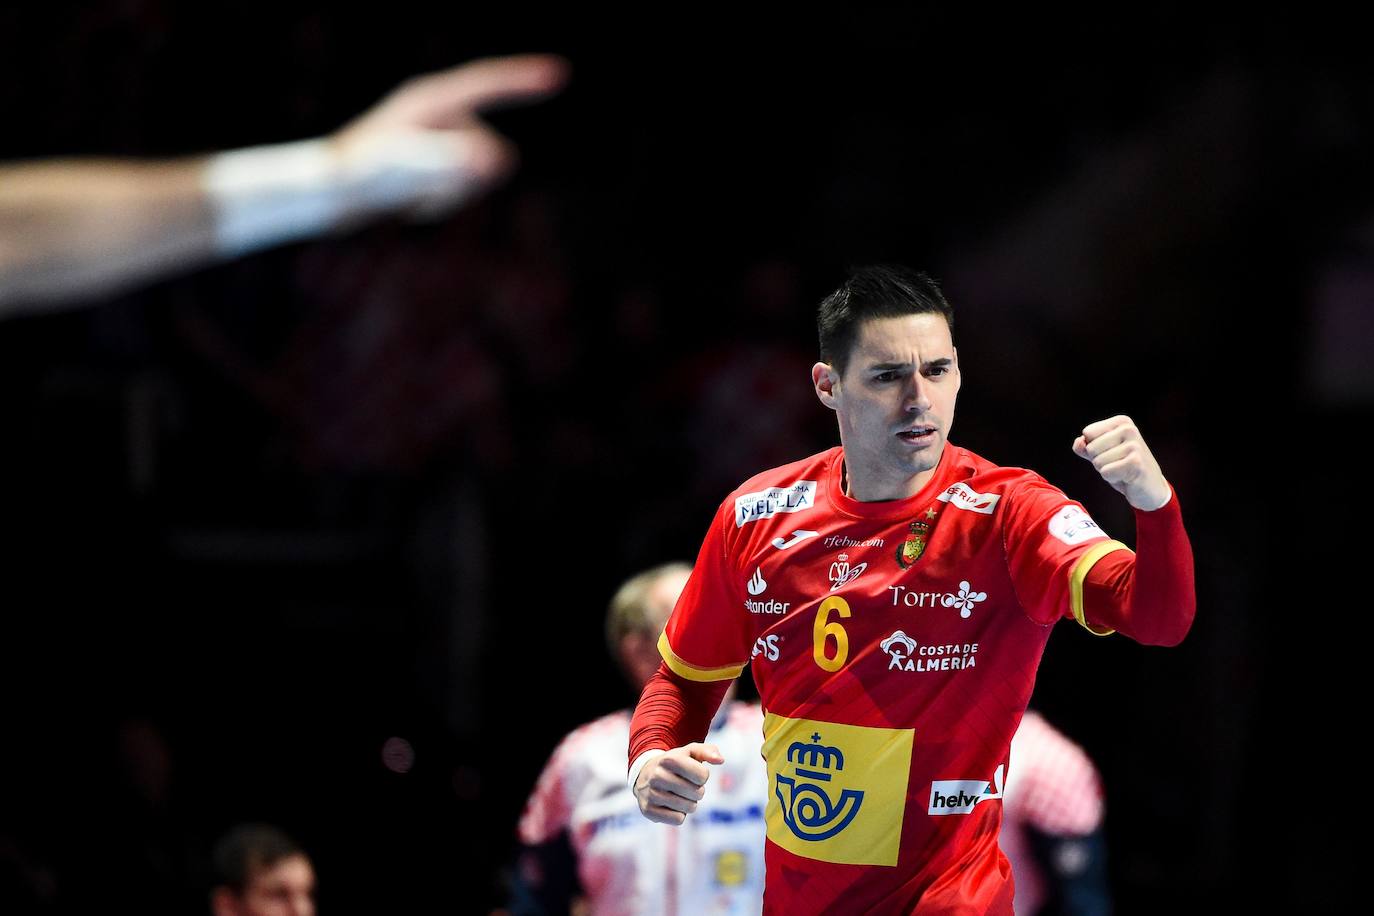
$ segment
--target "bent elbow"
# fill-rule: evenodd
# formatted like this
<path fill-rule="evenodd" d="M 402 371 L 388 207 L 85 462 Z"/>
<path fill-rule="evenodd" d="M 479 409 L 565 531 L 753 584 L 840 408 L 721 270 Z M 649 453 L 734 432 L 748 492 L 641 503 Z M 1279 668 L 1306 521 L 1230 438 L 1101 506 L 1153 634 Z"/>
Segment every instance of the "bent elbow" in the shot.
<path fill-rule="evenodd" d="M 1190 608 L 1187 614 L 1178 625 L 1162 630 L 1153 637 L 1147 644 L 1163 647 L 1175 647 L 1181 644 L 1191 630 L 1194 619 L 1194 609 Z"/>

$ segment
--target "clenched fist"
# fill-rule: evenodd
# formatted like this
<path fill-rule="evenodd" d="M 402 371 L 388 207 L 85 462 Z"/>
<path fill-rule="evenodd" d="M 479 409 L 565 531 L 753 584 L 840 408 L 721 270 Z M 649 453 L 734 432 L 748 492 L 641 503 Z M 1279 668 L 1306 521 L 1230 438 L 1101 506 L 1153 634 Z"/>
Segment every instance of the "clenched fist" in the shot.
<path fill-rule="evenodd" d="M 1092 464 L 1106 482 L 1123 495 L 1134 508 L 1146 511 L 1157 510 L 1167 503 L 1172 491 L 1157 462 L 1134 423 L 1128 416 L 1119 415 L 1087 425 L 1073 445 L 1074 452 Z"/>
<path fill-rule="evenodd" d="M 710 773 L 707 763 L 719 765 L 725 761 L 716 744 L 692 743 L 663 753 L 646 761 L 635 780 L 634 793 L 644 816 L 653 822 L 681 825 L 702 799 Z"/>

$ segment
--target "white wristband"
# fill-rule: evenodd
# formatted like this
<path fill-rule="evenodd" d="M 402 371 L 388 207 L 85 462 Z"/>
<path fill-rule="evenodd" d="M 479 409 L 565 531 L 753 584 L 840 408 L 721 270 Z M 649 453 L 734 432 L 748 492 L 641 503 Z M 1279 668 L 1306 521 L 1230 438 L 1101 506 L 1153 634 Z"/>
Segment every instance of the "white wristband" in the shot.
<path fill-rule="evenodd" d="M 642 769 L 651 757 L 662 755 L 666 751 L 659 749 L 642 752 L 636 759 L 630 767 L 628 780 L 630 791 L 634 791 L 637 778 Z"/>
<path fill-rule="evenodd" d="M 201 180 L 214 212 L 216 248 L 223 257 L 234 257 L 277 244 L 312 237 L 335 225 L 344 209 L 344 197 L 337 176 L 338 165 L 327 140 L 319 139 L 277 145 L 253 147 L 212 155 Z"/>
<path fill-rule="evenodd" d="M 419 216 L 438 216 L 464 201 L 484 184 L 481 143 L 458 132 L 394 128 L 369 132 L 342 141 L 325 138 L 235 150 L 212 156 L 201 180 L 214 212 L 216 247 L 222 257 L 235 257 L 263 248 L 312 237 L 358 219 L 406 209 Z"/>

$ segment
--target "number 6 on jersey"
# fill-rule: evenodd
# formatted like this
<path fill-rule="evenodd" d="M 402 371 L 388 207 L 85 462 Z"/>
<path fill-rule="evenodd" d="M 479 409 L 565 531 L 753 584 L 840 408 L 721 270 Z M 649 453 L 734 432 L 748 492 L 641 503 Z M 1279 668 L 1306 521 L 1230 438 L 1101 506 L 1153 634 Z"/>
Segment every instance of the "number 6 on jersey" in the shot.
<path fill-rule="evenodd" d="M 827 622 L 831 611 L 838 611 L 839 617 L 848 619 L 851 615 L 851 610 L 846 600 L 839 596 L 832 595 L 823 601 L 819 606 L 813 628 L 813 657 L 817 665 L 827 672 L 836 672 L 846 663 L 848 652 L 848 638 L 846 630 L 838 620 Z M 837 650 L 832 658 L 825 653 L 827 637 L 834 637 Z"/>

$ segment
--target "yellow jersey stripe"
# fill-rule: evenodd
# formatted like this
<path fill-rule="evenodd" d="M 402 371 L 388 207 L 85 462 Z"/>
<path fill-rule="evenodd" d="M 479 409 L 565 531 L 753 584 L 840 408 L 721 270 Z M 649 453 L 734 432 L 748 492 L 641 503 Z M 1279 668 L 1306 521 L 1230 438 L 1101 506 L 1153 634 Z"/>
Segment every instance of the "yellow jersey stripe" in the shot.
<path fill-rule="evenodd" d="M 703 668 L 691 665 L 677 656 L 671 648 L 664 633 L 659 637 L 658 648 L 661 656 L 670 669 L 683 678 L 699 682 L 707 682 L 738 678 L 742 672 L 746 663 L 715 668 Z"/>
<path fill-rule="evenodd" d="M 1099 559 L 1112 552 L 1119 550 L 1131 550 L 1124 544 L 1113 539 L 1095 546 L 1082 556 L 1072 571 L 1070 577 L 1070 598 L 1072 611 L 1077 622 L 1093 635 L 1102 636 L 1112 635 L 1116 630 L 1104 627 L 1096 628 L 1085 621 L 1083 602 L 1083 585 L 1089 572 Z"/>

